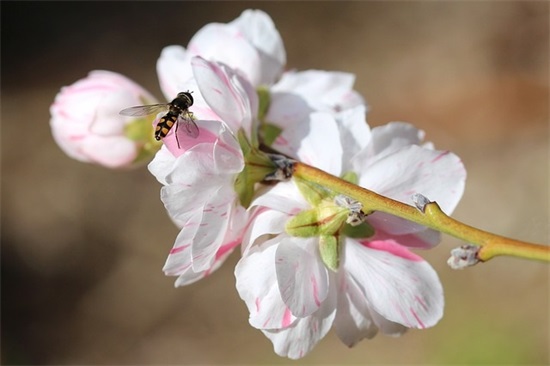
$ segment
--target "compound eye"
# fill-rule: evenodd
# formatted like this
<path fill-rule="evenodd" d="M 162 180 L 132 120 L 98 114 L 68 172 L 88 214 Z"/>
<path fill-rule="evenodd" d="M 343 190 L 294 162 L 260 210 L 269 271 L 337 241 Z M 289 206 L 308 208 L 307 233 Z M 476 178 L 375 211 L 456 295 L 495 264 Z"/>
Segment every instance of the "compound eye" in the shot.
<path fill-rule="evenodd" d="M 192 105 L 194 101 L 194 100 L 190 92 L 186 92 L 184 93 L 189 100 L 190 101 L 190 105 Z"/>

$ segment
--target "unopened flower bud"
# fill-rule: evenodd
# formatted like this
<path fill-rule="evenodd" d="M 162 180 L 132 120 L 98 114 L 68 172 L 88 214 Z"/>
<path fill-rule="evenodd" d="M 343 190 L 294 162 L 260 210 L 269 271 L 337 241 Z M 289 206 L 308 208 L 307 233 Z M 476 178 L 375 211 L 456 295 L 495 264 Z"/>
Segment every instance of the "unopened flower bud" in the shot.
<path fill-rule="evenodd" d="M 154 154 L 161 145 L 154 142 L 153 137 L 152 119 L 124 117 L 119 114 L 120 110 L 133 106 L 157 103 L 153 97 L 144 89 L 129 79 L 117 73 L 106 71 L 92 71 L 87 77 L 61 89 L 50 109 L 52 134 L 61 149 L 69 156 L 79 161 L 93 163 L 111 168 L 126 168 L 146 160 Z"/>

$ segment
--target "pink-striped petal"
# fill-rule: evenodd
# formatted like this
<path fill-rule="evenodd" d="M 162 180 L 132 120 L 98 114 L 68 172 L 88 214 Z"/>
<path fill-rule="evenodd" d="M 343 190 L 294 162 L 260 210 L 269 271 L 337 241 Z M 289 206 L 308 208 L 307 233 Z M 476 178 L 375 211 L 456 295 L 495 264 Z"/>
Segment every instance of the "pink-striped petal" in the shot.
<path fill-rule="evenodd" d="M 192 265 L 192 251 L 193 241 L 200 224 L 202 216 L 202 212 L 198 209 L 183 227 L 178 236 L 175 245 L 171 250 L 163 269 L 164 273 L 169 276 L 178 276 L 175 282 L 175 287 L 185 286 L 195 282 L 209 275 L 219 268 L 225 260 L 240 242 L 239 240 L 227 241 L 219 248 L 210 267 L 199 271 L 194 271 Z"/>
<path fill-rule="evenodd" d="M 173 276 L 180 275 L 192 267 L 192 262 L 191 249 L 195 235 L 200 225 L 202 216 L 202 212 L 199 208 L 189 215 L 188 220 L 182 224 L 182 227 L 177 237 L 173 248 L 171 249 L 163 269 L 164 273 L 169 276 Z"/>
<path fill-rule="evenodd" d="M 226 181 L 227 177 L 219 176 L 216 172 L 212 162 L 212 156 L 207 153 L 203 153 L 194 149 L 177 158 L 172 167 L 172 171 L 167 175 L 165 179 L 168 184 L 161 189 L 161 198 L 168 212 L 173 219 L 178 220 L 184 220 L 188 212 L 204 206 L 217 193 L 220 188 Z"/>
<path fill-rule="evenodd" d="M 124 168 L 131 167 L 141 148 L 140 144 L 126 137 L 124 131 L 131 118 L 119 115 L 120 110 L 134 105 L 155 103 L 154 98 L 146 91 L 131 80 L 122 75 L 112 72 L 100 70 L 89 72 L 89 75 L 69 86 L 63 87 L 56 97 L 50 108 L 51 116 L 50 125 L 55 140 L 67 155 L 80 161 L 96 163 L 111 168 Z"/>
<path fill-rule="evenodd" d="M 210 268 L 198 272 L 194 272 L 190 266 L 185 272 L 180 274 L 176 280 L 174 286 L 176 287 L 180 287 L 188 285 L 208 276 L 214 272 L 221 267 L 221 266 L 227 258 L 233 251 L 236 246 L 231 244 L 226 247 L 223 246 L 217 251 L 215 259 Z"/>
<path fill-rule="evenodd" d="M 353 280 L 347 273 L 340 273 L 336 281 L 338 281 L 338 302 L 336 316 L 334 322 L 334 326 L 337 334 L 341 341 L 349 347 L 352 347 L 364 338 L 373 338 L 377 333 L 378 329 L 370 315 L 368 303 L 367 299 Z"/>
<path fill-rule="evenodd" d="M 246 255 L 253 245 L 261 244 L 261 240 L 269 238 L 272 235 L 282 233 L 285 231 L 285 225 L 289 218 L 287 214 L 277 211 L 260 208 L 255 210 L 252 214 L 253 219 L 248 227 L 243 239 L 243 243 L 245 243 L 242 248 L 243 255 Z"/>
<path fill-rule="evenodd" d="M 193 71 L 202 95 L 208 104 L 216 114 L 220 116 L 233 132 L 236 133 L 241 127 L 248 133 L 250 133 L 252 118 L 257 115 L 258 103 L 258 98 L 252 85 L 229 68 L 223 65 L 207 61 L 201 57 L 196 56 L 192 60 Z"/>
<path fill-rule="evenodd" d="M 319 309 L 311 315 L 305 318 L 299 318 L 288 327 L 283 329 L 275 330 L 261 330 L 270 340 L 273 344 L 275 352 L 280 356 L 296 359 L 302 358 L 310 352 L 315 346 L 328 332 L 333 324 L 336 312 L 336 291 L 333 285 L 329 294 Z"/>
<path fill-rule="evenodd" d="M 420 257 L 393 241 L 380 241 L 359 243 L 354 240 L 347 239 L 345 249 L 345 267 L 362 291 L 367 299 L 372 309 L 388 320 L 401 324 L 409 328 L 425 328 L 435 325 L 443 315 L 443 307 L 444 303 L 442 286 L 436 273 L 431 266 Z"/>
<path fill-rule="evenodd" d="M 276 267 L 277 279 L 282 298 L 285 303 L 296 317 L 307 317 L 319 309 L 326 298 L 328 294 L 329 284 L 327 269 L 319 258 L 316 238 L 305 239 L 292 237 L 288 237 L 281 240 L 276 253 Z"/>
<path fill-rule="evenodd" d="M 385 213 L 381 212 L 376 212 L 366 217 L 369 224 L 376 228 L 376 230 L 381 230 L 393 235 L 404 235 L 408 234 L 421 232 L 427 230 L 425 226 L 418 224 L 402 218 Z"/>
<path fill-rule="evenodd" d="M 373 320 L 375 324 L 378 328 L 381 333 L 387 336 L 397 337 L 403 335 L 409 328 L 403 325 L 389 320 L 379 314 L 371 308 L 369 309 L 369 313 Z"/>
<path fill-rule="evenodd" d="M 363 171 L 359 182 L 361 186 L 371 189 L 378 193 L 408 204 L 412 204 L 412 196 L 417 193 L 424 195 L 431 201 L 436 201 L 444 212 L 448 214 L 453 211 L 462 196 L 465 184 L 466 172 L 460 159 L 451 152 L 426 149 L 415 145 L 403 148 L 380 159 Z"/>
<path fill-rule="evenodd" d="M 275 268 L 275 256 L 279 240 L 279 238 L 275 238 L 266 242 L 258 247 L 254 247 L 247 255 L 243 256 L 235 268 L 236 286 L 240 296 L 245 302 L 250 313 L 249 321 L 252 326 L 258 329 L 283 329 L 289 327 L 296 319 L 282 300 L 279 290 Z"/>
<path fill-rule="evenodd" d="M 231 189 L 233 187 L 223 187 L 212 197 L 203 208 L 203 213 L 200 225 L 195 235 L 192 247 L 193 270 L 196 271 L 204 270 L 210 267 L 215 257 L 216 252 L 222 245 L 229 223 L 231 216 L 232 208 L 236 199 L 235 194 Z"/>
<path fill-rule="evenodd" d="M 374 236 L 368 239 L 374 241 L 383 240 L 394 240 L 403 245 L 409 248 L 430 249 L 439 244 L 441 239 L 441 233 L 431 229 L 427 229 L 420 231 L 398 235 L 386 232 L 379 227 L 376 227 Z M 370 220 L 369 223 L 373 224 Z M 393 226 L 394 229 L 397 226 Z"/>

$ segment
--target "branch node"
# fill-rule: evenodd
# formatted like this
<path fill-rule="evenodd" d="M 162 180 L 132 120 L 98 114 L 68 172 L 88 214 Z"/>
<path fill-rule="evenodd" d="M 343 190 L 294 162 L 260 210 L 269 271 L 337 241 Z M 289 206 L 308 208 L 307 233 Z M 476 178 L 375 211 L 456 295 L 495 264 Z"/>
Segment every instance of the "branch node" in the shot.
<path fill-rule="evenodd" d="M 289 180 L 292 176 L 294 172 L 295 168 L 295 161 L 286 157 L 282 155 L 276 154 L 267 154 L 273 163 L 276 165 L 277 169 L 272 173 L 267 175 L 264 179 L 264 181 L 273 181 L 278 182 L 285 181 Z"/>
<path fill-rule="evenodd" d="M 367 216 L 362 210 L 363 206 L 360 202 L 349 197 L 344 195 L 337 195 L 334 200 L 335 204 L 341 207 L 347 208 L 349 211 L 348 217 L 346 223 L 352 226 L 357 226 L 363 223 Z"/>
<path fill-rule="evenodd" d="M 453 269 L 463 269 L 472 266 L 482 261 L 478 257 L 480 247 L 473 245 L 467 244 L 451 250 L 451 256 L 446 263 Z"/>
<path fill-rule="evenodd" d="M 425 209 L 428 204 L 433 203 L 428 198 L 421 194 L 417 193 L 412 196 L 412 200 L 415 205 L 417 209 L 423 213 L 425 213 Z"/>

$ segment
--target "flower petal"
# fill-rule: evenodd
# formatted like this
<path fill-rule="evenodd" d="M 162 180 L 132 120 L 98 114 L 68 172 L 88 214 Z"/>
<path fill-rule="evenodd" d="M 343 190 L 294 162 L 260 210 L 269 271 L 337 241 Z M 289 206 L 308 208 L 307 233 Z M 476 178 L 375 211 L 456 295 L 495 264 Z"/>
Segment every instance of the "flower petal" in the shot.
<path fill-rule="evenodd" d="M 309 203 L 305 200 L 297 187 L 291 180 L 286 182 L 278 182 L 275 186 L 267 187 L 258 191 L 254 200 L 251 204 L 251 206 L 261 206 L 273 209 L 288 214 L 295 214 L 299 211 L 309 209 L 310 207 Z"/>
<path fill-rule="evenodd" d="M 371 134 L 370 129 L 365 119 L 366 113 L 366 108 L 364 105 L 360 105 L 344 111 L 337 115 L 337 119 L 340 135 L 341 145 L 344 147 L 342 160 L 343 164 L 343 173 L 350 171 L 354 171 L 354 167 L 352 166 L 353 156 L 360 152 L 370 142 Z"/>
<path fill-rule="evenodd" d="M 400 148 L 412 145 L 421 145 L 425 135 L 424 131 L 420 130 L 411 124 L 403 122 L 391 122 L 384 125 L 375 127 L 372 131 L 373 137 L 371 148 L 373 153 L 376 155 L 380 155 L 384 152 L 390 153 Z"/>
<path fill-rule="evenodd" d="M 142 143 L 136 141 L 135 136 L 131 138 L 125 136 L 126 126 L 133 120 L 118 113 L 123 109 L 133 105 L 156 103 L 154 98 L 140 86 L 124 76 L 113 72 L 98 70 L 89 73 L 87 77 L 61 89 L 50 108 L 51 116 L 50 124 L 54 139 L 66 154 L 80 161 L 96 163 L 111 168 L 126 168 L 131 167 L 139 153 L 150 154 L 143 149 Z M 145 128 L 145 136 L 149 136 Z"/>
<path fill-rule="evenodd" d="M 371 137 L 367 146 L 358 152 L 354 157 L 352 161 L 353 171 L 360 172 L 366 171 L 369 167 L 379 160 L 394 152 L 411 145 L 420 145 L 424 137 L 424 132 L 410 124 L 401 122 L 391 122 L 387 124 L 373 128 L 371 132 Z M 428 148 L 426 143 L 424 147 Z"/>
<path fill-rule="evenodd" d="M 370 314 L 368 303 L 366 298 L 359 288 L 347 273 L 341 273 L 338 279 L 338 302 L 336 316 L 334 323 L 336 332 L 341 341 L 349 347 L 352 347 L 364 338 L 372 338 L 376 335 L 378 330 Z"/>
<path fill-rule="evenodd" d="M 212 162 L 212 157 L 194 150 L 190 150 L 178 158 L 173 165 L 172 170 L 166 175 L 165 180 L 169 184 L 161 188 L 161 198 L 168 212 L 172 218 L 177 221 L 186 221 L 188 213 L 204 206 L 216 194 L 227 178 L 218 176 Z"/>
<path fill-rule="evenodd" d="M 242 126 L 249 135 L 253 116 L 257 116 L 258 102 L 258 98 L 252 85 L 229 68 L 223 65 L 207 61 L 200 57 L 194 57 L 192 60 L 193 71 L 202 95 L 214 112 L 216 112 L 235 134 Z"/>
<path fill-rule="evenodd" d="M 258 239 L 262 238 L 266 238 L 272 235 L 283 233 L 285 230 L 285 225 L 288 220 L 289 216 L 286 214 L 275 210 L 271 210 L 263 208 L 260 208 L 255 210 L 252 216 L 253 218 L 244 236 L 243 241 L 242 254 L 246 255 L 250 248 L 261 243 Z"/>
<path fill-rule="evenodd" d="M 236 27 L 239 31 L 258 51 L 261 59 L 261 74 L 257 84 L 253 85 L 259 85 L 264 84 L 269 85 L 273 84 L 280 75 L 286 62 L 286 54 L 281 37 L 269 15 L 260 10 L 255 10 L 247 9 L 240 15 L 241 16 L 228 24 Z"/>
<path fill-rule="evenodd" d="M 417 193 L 423 194 L 431 201 L 436 201 L 445 213 L 450 214 L 459 202 L 464 190 L 466 174 L 463 164 L 457 156 L 447 151 L 439 151 L 423 148 L 415 145 L 411 145 L 394 152 L 380 159 L 363 171 L 359 181 L 360 185 L 381 194 L 402 202 L 412 204 L 412 196 Z"/>
<path fill-rule="evenodd" d="M 154 158 L 148 165 L 148 169 L 150 172 L 161 184 L 165 185 L 169 184 L 166 181 L 166 176 L 171 172 L 174 162 L 176 158 L 170 152 L 164 144 L 156 154 Z"/>
<path fill-rule="evenodd" d="M 374 236 L 368 239 L 371 240 L 388 240 L 392 239 L 409 248 L 430 249 L 439 244 L 441 239 L 441 233 L 418 225 L 420 227 L 425 229 L 423 230 L 414 230 L 409 233 L 405 233 L 398 229 L 402 233 L 398 234 L 392 233 L 391 230 L 401 227 L 400 225 L 392 221 L 392 223 L 385 222 L 384 224 L 390 231 L 387 232 L 382 229 L 378 221 L 372 221 L 370 216 L 366 219 L 370 224 L 376 227 Z"/>
<path fill-rule="evenodd" d="M 228 256 L 240 242 L 239 240 L 229 241 L 222 246 L 215 255 L 215 259 L 210 267 L 204 270 L 198 271 L 194 271 L 192 267 L 192 249 L 193 241 L 202 217 L 202 210 L 197 210 L 180 232 L 163 268 L 164 273 L 169 276 L 178 276 L 175 282 L 175 287 L 185 286 L 193 283 L 209 275 L 220 267 Z"/>
<path fill-rule="evenodd" d="M 410 328 L 425 328 L 435 325 L 443 315 L 443 289 L 436 273 L 430 265 L 419 257 L 393 241 L 377 241 L 360 243 L 353 240 L 347 239 L 345 249 L 345 267 L 361 289 L 371 305 L 372 309 L 388 320 L 398 323 Z"/>
<path fill-rule="evenodd" d="M 381 333 L 388 336 L 397 337 L 402 335 L 409 329 L 403 325 L 389 320 L 379 314 L 371 308 L 369 311 L 370 315 L 374 321 L 375 325 L 377 326 Z"/>
<path fill-rule="evenodd" d="M 201 222 L 193 241 L 192 250 L 193 270 L 198 271 L 207 269 L 211 266 L 217 251 L 221 246 L 227 230 L 231 216 L 231 211 L 235 203 L 235 193 L 230 189 L 233 187 L 222 187 L 208 202 L 204 207 Z"/>
<path fill-rule="evenodd" d="M 329 282 L 327 269 L 319 258 L 316 238 L 307 239 L 295 238 L 283 238 L 277 248 L 276 257 L 276 270 L 279 287 L 283 300 L 293 314 L 298 317 L 306 317 L 318 310 L 328 294 Z"/>
<path fill-rule="evenodd" d="M 420 232 L 427 230 L 428 229 L 424 226 L 402 218 L 396 216 L 381 212 L 375 212 L 367 217 L 367 221 L 371 226 L 375 227 L 376 231 L 381 230 L 393 235 L 403 235 Z"/>
<path fill-rule="evenodd" d="M 179 275 L 183 273 L 192 266 L 191 248 L 193 240 L 201 222 L 202 215 L 202 211 L 199 209 L 190 214 L 188 220 L 183 225 L 176 239 L 174 246 L 171 250 L 164 266 L 163 270 L 166 275 L 172 276 Z"/>
<path fill-rule="evenodd" d="M 336 290 L 331 286 L 330 292 L 320 308 L 313 314 L 305 318 L 298 318 L 287 328 L 276 330 L 261 330 L 273 343 L 275 352 L 281 356 L 293 359 L 298 359 L 303 357 L 310 352 L 313 348 L 328 332 L 332 326 L 336 313 L 335 309 L 336 305 Z"/>
<path fill-rule="evenodd" d="M 245 165 L 243 153 L 236 138 L 224 124 L 221 124 L 218 134 L 218 139 L 213 148 L 213 157 L 215 169 L 217 170 L 218 174 L 233 175 L 242 171 Z"/>
<path fill-rule="evenodd" d="M 296 158 L 305 163 L 316 167 L 334 175 L 340 175 L 342 171 L 342 159 L 343 149 L 339 139 L 340 133 L 334 117 L 327 113 L 318 113 L 316 112 L 309 115 L 308 120 L 286 128 L 273 144 L 274 148 L 282 153 Z"/>
<path fill-rule="evenodd" d="M 258 329 L 282 329 L 290 326 L 296 319 L 282 300 L 279 290 L 275 268 L 275 256 L 280 238 L 277 237 L 266 242 L 260 246 L 254 247 L 247 255 L 243 256 L 237 265 L 235 271 L 237 289 L 241 298 L 245 301 L 250 313 L 249 321 L 252 326 Z"/>
<path fill-rule="evenodd" d="M 173 156 L 178 157 L 182 155 L 186 152 L 193 149 L 196 151 L 202 151 L 206 154 L 210 154 L 209 150 L 211 150 L 218 138 L 217 131 L 213 133 L 213 129 L 208 126 L 213 125 L 221 126 L 224 124 L 219 121 L 208 121 L 202 120 L 196 122 L 199 132 L 198 136 L 194 138 L 186 134 L 185 127 L 178 124 L 170 130 L 168 134 L 163 139 L 163 143 L 173 155 Z M 199 150 L 200 145 L 204 145 Z"/>
<path fill-rule="evenodd" d="M 188 46 L 189 51 L 195 56 L 199 56 L 207 60 L 214 62 L 220 62 L 227 65 L 232 68 L 241 72 L 254 85 L 259 85 L 261 77 L 261 59 L 258 52 L 236 27 L 218 23 L 210 23 L 201 28 L 191 39 Z"/>
<path fill-rule="evenodd" d="M 193 239 L 190 246 L 183 247 L 184 255 L 188 257 L 185 261 L 186 266 L 184 271 L 180 273 L 178 278 L 175 283 L 175 287 L 187 285 L 209 275 L 219 268 L 236 247 L 240 245 L 242 240 L 243 230 L 246 225 L 248 220 L 248 216 L 245 209 L 241 207 L 235 207 L 228 216 L 230 216 L 228 224 L 225 230 L 224 237 L 222 243 L 217 250 L 209 267 L 198 271 L 194 270 L 192 263 L 188 264 L 193 261 L 193 250 L 194 240 L 200 228 L 200 225 L 194 233 L 192 233 Z M 176 255 L 180 248 L 175 246 L 170 255 Z M 200 214 L 199 220 L 203 218 L 203 212 L 199 210 Z"/>
<path fill-rule="evenodd" d="M 82 140 L 79 150 L 93 162 L 106 167 L 114 168 L 128 166 L 134 161 L 137 156 L 138 151 L 134 142 L 123 136 L 104 136 L 89 135 L 88 137 Z"/>
<path fill-rule="evenodd" d="M 297 156 L 304 162 L 309 162 L 314 166 L 331 174 L 338 175 L 342 173 L 342 164 L 343 148 L 339 139 L 339 130 L 333 118 L 326 114 L 322 113 L 313 113 L 310 119 L 310 129 L 309 134 L 305 137 L 297 151 Z"/>
<path fill-rule="evenodd" d="M 299 72 L 293 71 L 285 72 L 278 83 L 272 87 L 272 92 L 290 92 L 298 95 L 305 99 L 310 107 L 315 111 L 336 112 L 351 108 L 364 103 L 360 95 L 353 91 L 353 85 L 355 80 L 355 76 L 349 73 L 315 70 L 308 70 Z M 277 121 L 269 119 L 271 121 Z"/>
<path fill-rule="evenodd" d="M 177 93 L 182 91 L 181 86 L 193 77 L 190 62 L 192 55 L 184 47 L 176 45 L 172 45 L 164 48 L 161 53 L 156 66 L 158 76 L 161 89 L 167 101 L 172 100 L 177 94 Z"/>

